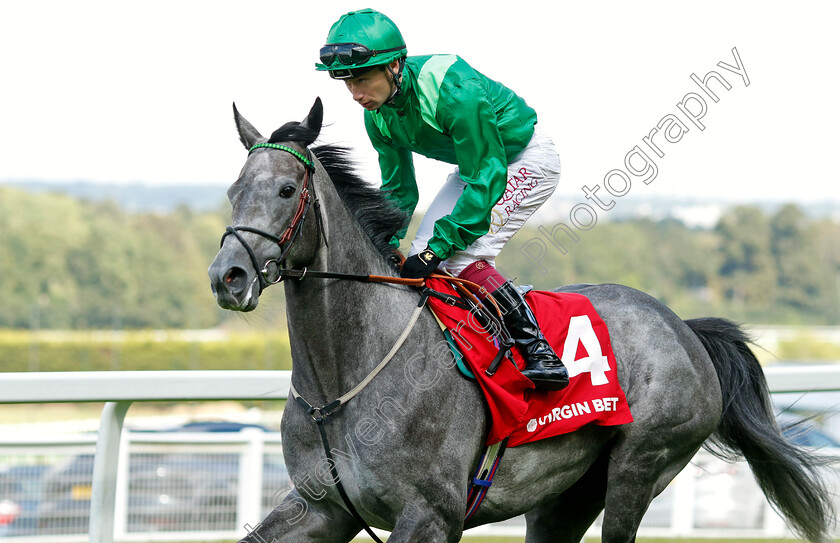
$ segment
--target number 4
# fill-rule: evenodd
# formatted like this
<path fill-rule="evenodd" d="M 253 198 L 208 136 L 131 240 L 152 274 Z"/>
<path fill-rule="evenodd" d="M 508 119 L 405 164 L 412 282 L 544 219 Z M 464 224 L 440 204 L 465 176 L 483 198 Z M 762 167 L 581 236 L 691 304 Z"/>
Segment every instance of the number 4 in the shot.
<path fill-rule="evenodd" d="M 561 359 L 567 368 L 570 378 L 585 372 L 589 372 L 592 386 L 608 384 L 606 372 L 610 370 L 607 357 L 603 355 L 599 340 L 587 315 L 571 317 L 568 330 L 568 334 L 564 345 Z M 583 344 L 588 356 L 575 360 L 579 343 Z"/>

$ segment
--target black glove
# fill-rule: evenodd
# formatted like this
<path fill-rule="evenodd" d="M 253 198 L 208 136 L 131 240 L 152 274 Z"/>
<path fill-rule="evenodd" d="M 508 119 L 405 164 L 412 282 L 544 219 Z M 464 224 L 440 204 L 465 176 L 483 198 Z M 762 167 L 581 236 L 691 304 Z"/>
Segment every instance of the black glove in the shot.
<path fill-rule="evenodd" d="M 436 255 L 429 247 L 419 253 L 408 257 L 404 263 L 400 273 L 400 277 L 414 279 L 427 277 L 436 270 L 438 266 L 443 260 Z"/>

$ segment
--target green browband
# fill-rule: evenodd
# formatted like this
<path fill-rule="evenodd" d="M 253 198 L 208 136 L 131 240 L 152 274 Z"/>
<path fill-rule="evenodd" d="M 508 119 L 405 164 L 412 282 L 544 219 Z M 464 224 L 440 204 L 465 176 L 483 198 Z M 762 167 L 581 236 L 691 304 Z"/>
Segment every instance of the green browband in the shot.
<path fill-rule="evenodd" d="M 281 150 L 291 154 L 303 162 L 309 169 L 314 170 L 315 166 L 311 159 L 302 153 L 290 147 L 273 143 L 258 143 L 249 148 L 249 154 L 259 148 L 267 148 Z"/>

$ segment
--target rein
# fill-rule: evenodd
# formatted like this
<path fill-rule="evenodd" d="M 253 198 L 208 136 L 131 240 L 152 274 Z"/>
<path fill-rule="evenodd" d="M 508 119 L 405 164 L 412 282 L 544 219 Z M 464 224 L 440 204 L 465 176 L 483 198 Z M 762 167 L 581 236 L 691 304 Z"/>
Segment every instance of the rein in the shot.
<path fill-rule="evenodd" d="M 349 513 L 359 522 L 376 543 L 382 542 L 356 509 L 346 492 L 339 476 L 326 431 L 325 425 L 329 416 L 360 393 L 386 366 L 403 345 L 417 321 L 426 303 L 428 296 L 423 295 L 403 331 L 392 348 L 379 364 L 358 384 L 351 390 L 335 400 L 320 407 L 315 407 L 302 396 L 295 388 L 293 382 L 290 386 L 290 392 L 292 396 L 308 413 L 316 424 L 320 435 L 326 458 L 330 467 L 331 475 L 336 482 L 336 488 Z"/>
<path fill-rule="evenodd" d="M 289 269 L 283 268 L 274 270 L 278 277 L 277 281 L 272 281 L 271 284 L 276 284 L 287 278 L 302 280 L 306 278 L 319 279 L 329 279 L 350 280 L 363 282 L 386 283 L 418 287 L 424 286 L 424 279 L 411 279 L 396 277 L 373 275 L 361 275 L 337 272 L 309 270 L 305 267 L 301 269 Z M 269 271 L 264 268 L 262 271 L 267 273 Z"/>
<path fill-rule="evenodd" d="M 305 166 L 304 180 L 295 212 L 283 235 L 277 236 L 253 227 L 241 225 L 227 227 L 221 239 L 221 246 L 229 235 L 234 236 L 245 248 L 256 273 L 255 281 L 260 280 L 260 292 L 270 285 L 279 283 L 285 279 L 332 279 L 395 284 L 420 288 L 421 297 L 406 326 L 391 349 L 376 367 L 352 389 L 338 398 L 320 407 L 311 404 L 290 384 L 290 395 L 304 408 L 316 424 L 337 490 L 348 511 L 363 527 L 376 543 L 383 543 L 352 504 L 339 476 L 329 443 L 325 427 L 327 419 L 341 407 L 359 394 L 390 362 L 405 342 L 418 320 L 430 295 L 440 298 L 450 305 L 460 304 L 476 311 L 477 316 L 481 314 L 501 339 L 502 348 L 486 372 L 491 376 L 513 344 L 502 323 L 502 311 L 494 299 L 487 295 L 495 311 L 494 316 L 470 290 L 481 292 L 483 288 L 475 283 L 448 275 L 435 273 L 430 276 L 451 282 L 464 298 L 435 291 L 425 286 L 425 280 L 373 275 L 363 275 L 303 269 L 284 268 L 287 255 L 299 235 L 311 203 L 315 210 L 319 243 L 323 238 L 324 246 L 328 246 L 320 211 L 320 207 L 311 179 L 316 169 L 309 147 L 304 154 L 290 147 L 272 143 L 258 143 L 249 148 L 249 155 L 257 149 L 264 148 L 285 151 L 300 160 Z M 467 519 L 475 512 L 492 480 L 492 475 L 504 449 L 504 445 L 486 451 L 475 478 L 468 502 Z M 255 252 L 239 232 L 254 233 L 277 244 L 281 249 L 281 256 L 268 260 L 260 267 Z M 273 264 L 275 279 L 269 278 Z M 485 468 L 485 464 L 493 467 L 489 472 Z M 483 489 L 473 493 L 476 488 Z"/>

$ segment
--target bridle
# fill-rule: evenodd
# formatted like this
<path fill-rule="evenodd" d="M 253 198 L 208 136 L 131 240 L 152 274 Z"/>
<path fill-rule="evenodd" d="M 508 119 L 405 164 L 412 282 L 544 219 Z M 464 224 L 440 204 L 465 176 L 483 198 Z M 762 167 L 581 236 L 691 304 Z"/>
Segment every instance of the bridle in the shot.
<path fill-rule="evenodd" d="M 220 248 L 229 234 L 234 236 L 246 250 L 256 275 L 252 282 L 259 281 L 261 292 L 270 285 L 280 283 L 286 278 L 304 279 L 304 277 L 326 279 L 338 279 L 368 282 L 390 283 L 418 287 L 424 286 L 424 280 L 374 275 L 358 275 L 345 273 L 322 271 L 310 271 L 305 267 L 298 269 L 285 267 L 288 254 L 300 234 L 310 206 L 314 207 L 319 243 L 323 241 L 324 247 L 328 245 L 320 209 L 320 203 L 316 195 L 312 177 L 315 171 L 315 165 L 309 148 L 305 148 L 305 154 L 288 146 L 272 143 L 258 143 L 249 148 L 249 155 L 257 149 L 264 148 L 279 150 L 289 153 L 302 162 L 305 167 L 305 173 L 297 207 L 287 228 L 279 237 L 260 229 L 245 225 L 227 226 L 220 243 Z M 248 232 L 256 234 L 277 244 L 281 249 L 281 256 L 269 259 L 261 266 L 253 249 L 239 232 Z"/>
<path fill-rule="evenodd" d="M 279 272 L 285 267 L 285 262 L 290 250 L 300 234 L 311 203 L 314 207 L 319 241 L 323 238 L 324 244 L 327 244 L 320 209 L 320 205 L 314 190 L 314 184 L 311 180 L 315 170 L 315 166 L 310 149 L 305 147 L 305 154 L 288 146 L 274 143 L 258 143 L 249 148 L 249 155 L 259 148 L 280 150 L 290 154 L 302 162 L 305 168 L 304 178 L 296 209 L 289 224 L 285 230 L 279 237 L 260 229 L 245 225 L 226 226 L 226 230 L 221 239 L 220 246 L 222 246 L 227 236 L 232 235 L 241 243 L 246 250 L 256 273 L 255 280 L 259 280 L 260 286 L 260 292 L 269 285 L 281 282 L 286 275 L 278 273 L 276 279 L 269 278 L 270 266 L 275 266 Z M 279 257 L 266 260 L 261 267 L 253 249 L 239 232 L 248 232 L 256 234 L 277 244 L 282 249 Z"/>
<path fill-rule="evenodd" d="M 305 154 L 288 146 L 274 143 L 258 143 L 249 148 L 249 155 L 257 149 L 264 148 L 279 150 L 289 153 L 302 162 L 305 167 L 304 178 L 296 210 L 283 234 L 279 237 L 260 229 L 245 225 L 227 226 L 221 240 L 221 247 L 228 235 L 233 235 L 245 248 L 256 273 L 255 281 L 260 280 L 260 292 L 269 285 L 279 283 L 286 278 L 304 279 L 305 277 L 323 279 L 336 279 L 380 283 L 387 283 L 417 287 L 427 296 L 435 296 L 440 294 L 425 287 L 425 280 L 375 275 L 363 275 L 325 271 L 310 271 L 305 267 L 298 269 L 285 268 L 285 261 L 290 250 L 300 234 L 311 203 L 315 210 L 318 242 L 323 240 L 324 246 L 328 246 L 318 199 L 316 195 L 312 177 L 315 171 L 315 166 L 310 149 L 306 146 Z M 281 256 L 269 259 L 260 267 L 255 252 L 239 232 L 254 233 L 275 243 L 281 248 Z M 450 281 L 477 309 L 482 306 L 470 289 L 476 291 L 482 289 L 478 285 L 466 280 L 436 273 L 431 276 Z M 501 310 L 491 296 L 486 299 L 496 309 L 490 319 L 501 319 Z M 276 279 L 269 279 L 271 265 L 275 266 Z"/>

